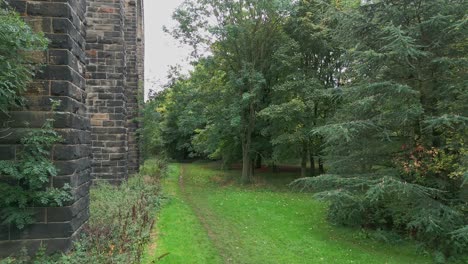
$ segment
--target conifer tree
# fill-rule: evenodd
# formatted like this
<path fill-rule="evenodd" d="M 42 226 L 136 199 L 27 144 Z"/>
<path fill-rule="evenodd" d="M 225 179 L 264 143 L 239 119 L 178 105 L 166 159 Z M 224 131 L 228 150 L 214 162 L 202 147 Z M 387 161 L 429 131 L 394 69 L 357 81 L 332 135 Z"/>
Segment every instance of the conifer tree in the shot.
<path fill-rule="evenodd" d="M 336 36 L 347 50 L 346 57 L 347 65 L 341 79 L 346 81 L 341 96 L 343 103 L 328 124 L 314 131 L 325 137 L 327 154 L 332 174 L 296 182 L 300 186 L 321 191 L 318 196 L 332 201 L 329 213 L 332 220 L 343 224 L 395 230 L 421 241 L 438 250 L 436 256 L 441 262 L 446 257 L 466 254 L 468 246 L 466 196 L 464 199 L 467 153 L 466 145 L 468 114 L 466 66 L 467 5 L 465 1 L 449 0 L 419 1 L 415 0 L 384 0 L 370 2 L 357 8 L 333 9 L 334 17 L 337 22 Z"/>

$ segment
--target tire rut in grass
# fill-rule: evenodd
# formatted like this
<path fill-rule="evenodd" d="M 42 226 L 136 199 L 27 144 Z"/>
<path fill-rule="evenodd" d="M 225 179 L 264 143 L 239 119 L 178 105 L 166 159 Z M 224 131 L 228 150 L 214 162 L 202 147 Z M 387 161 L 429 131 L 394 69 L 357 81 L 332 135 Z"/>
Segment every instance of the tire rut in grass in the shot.
<path fill-rule="evenodd" d="M 210 240 L 211 240 L 217 251 L 223 260 L 224 263 L 233 263 L 233 258 L 229 257 L 222 244 L 219 237 L 216 234 L 211 228 L 206 218 L 209 213 L 211 219 L 217 217 L 213 213 L 208 210 L 203 210 L 199 207 L 195 203 L 190 195 L 186 190 L 185 182 L 184 177 L 186 170 L 186 164 L 181 165 L 181 170 L 179 178 L 179 184 L 182 196 L 187 203 L 192 209 L 194 213 L 206 231 Z"/>

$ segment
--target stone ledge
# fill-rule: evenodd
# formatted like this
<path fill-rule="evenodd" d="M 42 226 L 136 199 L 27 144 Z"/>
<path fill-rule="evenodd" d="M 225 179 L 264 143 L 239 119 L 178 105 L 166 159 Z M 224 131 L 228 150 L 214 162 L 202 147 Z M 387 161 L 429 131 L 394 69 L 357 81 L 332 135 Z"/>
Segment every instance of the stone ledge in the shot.
<path fill-rule="evenodd" d="M 72 238 L 61 238 L 59 239 L 41 239 L 27 240 L 5 241 L 0 241 L 0 257 L 8 257 L 13 256 L 24 248 L 27 248 L 28 254 L 33 255 L 37 252 L 40 246 L 42 245 L 46 246 L 46 254 L 52 254 L 58 252 L 66 252 L 71 246 L 72 242 Z"/>
<path fill-rule="evenodd" d="M 88 118 L 76 114 L 65 112 L 36 111 L 17 111 L 15 112 L 11 112 L 10 114 L 12 122 L 8 124 L 10 128 L 41 128 L 47 119 L 55 118 L 54 124 L 54 128 L 71 128 L 79 130 L 90 130 L 90 126 Z"/>

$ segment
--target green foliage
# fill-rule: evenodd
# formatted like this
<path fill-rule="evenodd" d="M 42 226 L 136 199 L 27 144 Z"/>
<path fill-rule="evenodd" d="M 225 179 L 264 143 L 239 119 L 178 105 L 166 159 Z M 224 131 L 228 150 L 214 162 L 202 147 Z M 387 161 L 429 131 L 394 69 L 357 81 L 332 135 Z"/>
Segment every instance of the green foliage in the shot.
<path fill-rule="evenodd" d="M 24 100 L 20 94 L 26 91 L 28 83 L 31 81 L 34 74 L 39 65 L 35 60 L 36 57 L 46 50 L 48 40 L 40 33 L 34 33 L 31 28 L 23 21 L 19 15 L 8 7 L 3 0 L 0 0 L 0 112 L 6 115 L 11 107 L 23 106 Z"/>
<path fill-rule="evenodd" d="M 222 101 L 225 110 L 211 113 L 204 127 L 210 130 L 202 132 L 212 133 L 223 132 L 228 126 L 232 128 L 229 134 L 235 136 L 225 140 L 224 134 L 217 135 L 217 147 L 210 146 L 212 156 L 219 155 L 219 150 L 225 146 L 229 146 L 230 151 L 235 145 L 241 152 L 243 167 L 242 180 L 247 183 L 251 180 L 251 171 L 252 161 L 266 148 L 262 140 L 258 140 L 262 123 L 257 120 L 256 113 L 264 108 L 269 99 L 268 95 L 277 79 L 276 73 L 269 71 L 273 65 L 273 54 L 281 44 L 283 34 L 282 27 L 291 7 L 291 2 L 283 0 L 239 1 L 222 1 L 186 0 L 173 15 L 179 25 L 172 32 L 173 36 L 193 46 L 196 55 L 200 53 L 199 48 L 204 46 L 209 47 L 212 52 L 216 69 L 221 82 L 217 89 L 222 91 Z M 224 153 L 220 155 L 229 156 Z"/>
<path fill-rule="evenodd" d="M 286 159 L 301 158 L 302 176 L 309 162 L 313 173 L 318 159 L 320 173 L 327 169 L 328 175 L 298 181 L 293 184 L 318 192 L 317 197 L 331 201 L 328 218 L 336 223 L 378 230 L 382 233 L 416 239 L 433 251 L 436 260 L 448 260 L 466 254 L 467 199 L 466 194 L 468 152 L 466 148 L 468 107 L 466 68 L 467 3 L 459 0 L 437 0 L 431 1 L 401 0 L 357 1 L 353 0 L 299 1 L 210 1 L 194 0 L 185 2 L 173 15 L 179 25 L 170 32 L 178 39 L 194 46 L 195 69 L 187 76 L 176 76 L 165 91 L 148 104 L 149 140 L 155 152 L 163 152 L 173 158 L 199 157 L 223 160 L 225 164 L 242 162 L 242 180 L 248 183 L 256 161 L 274 163 Z M 210 50 L 209 56 L 203 58 L 204 50 Z"/>
<path fill-rule="evenodd" d="M 388 230 L 398 230 L 415 239 L 423 241 L 432 247 L 444 250 L 446 255 L 464 255 L 466 248 L 466 234 L 461 229 L 459 233 L 455 231 L 466 225 L 466 219 L 461 211 L 447 205 L 441 200 L 442 191 L 432 188 L 406 182 L 394 176 L 386 176 L 393 174 L 389 171 L 388 174 L 362 174 L 345 177 L 338 175 L 324 175 L 317 177 L 297 180 L 292 184 L 301 188 L 316 192 L 315 197 L 332 202 L 329 209 L 329 219 L 335 223 L 349 226 Z"/>
<path fill-rule="evenodd" d="M 141 121 L 143 125 L 139 130 L 140 139 L 141 143 L 141 149 L 145 159 L 156 155 L 160 156 L 164 156 L 163 151 L 162 153 L 163 148 L 162 137 L 161 133 L 160 124 L 162 121 L 162 115 L 158 111 L 159 105 L 162 101 L 164 97 L 161 95 L 154 98 L 144 104 L 141 111 Z"/>
<path fill-rule="evenodd" d="M 160 206 L 161 202 L 159 180 L 165 175 L 167 164 L 163 161 L 155 159 L 148 159 L 141 169 L 143 173 L 130 177 L 128 181 L 124 182 L 119 186 L 112 186 L 104 182 L 98 184 L 91 189 L 90 218 L 84 229 L 84 235 L 74 243 L 72 251 L 66 254 L 50 256 L 44 254 L 45 248 L 39 251 L 34 257 L 30 257 L 26 254 L 13 258 L 9 258 L 0 263 L 17 264 L 27 263 L 58 264 L 103 263 L 140 263 L 145 246 L 148 241 L 155 222 L 155 212 Z"/>
<path fill-rule="evenodd" d="M 326 149 L 332 174 L 315 178 L 299 180 L 293 184 L 318 192 L 317 197 L 330 201 L 329 218 L 336 223 L 395 231 L 420 241 L 434 250 L 434 258 L 439 262 L 451 258 L 466 255 L 468 246 L 464 229 L 468 223 L 466 200 L 463 196 L 463 176 L 467 170 L 466 164 L 467 110 L 466 79 L 463 73 L 466 69 L 466 34 L 466 16 L 467 4 L 460 1 L 407 1 L 382 1 L 353 9 L 328 11 L 337 21 L 335 38 L 347 40 L 340 45 L 347 50 L 345 58 L 347 67 L 340 77 L 348 81 L 340 93 L 341 103 L 336 113 L 325 126 L 315 128 L 313 133 L 324 136 Z"/>
<path fill-rule="evenodd" d="M 166 159 L 158 158 L 152 158 L 145 160 L 144 164 L 140 167 L 139 174 L 144 175 L 148 177 L 159 178 L 163 177 L 167 174 L 168 166 L 168 162 Z"/>
<path fill-rule="evenodd" d="M 53 119 L 48 119 L 41 129 L 31 129 L 21 140 L 22 148 L 17 152 L 15 161 L 0 161 L 0 174 L 2 178 L 0 185 L 0 214 L 0 219 L 3 224 L 11 224 L 20 229 L 33 221 L 31 207 L 36 206 L 61 206 L 71 199 L 70 188 L 67 184 L 62 188 L 54 188 L 48 185 L 50 178 L 56 176 L 57 172 L 50 158 L 53 145 L 60 142 L 61 138 L 53 129 Z M 35 58 L 45 51 L 48 42 L 42 34 L 34 33 L 30 27 L 22 20 L 18 14 L 10 9 L 3 0 L 0 3 L 0 112 L 6 116 L 12 107 L 18 107 L 23 105 L 24 99 L 21 95 L 26 89 L 39 65 Z M 60 102 L 53 102 L 53 108 L 57 107 Z"/>
<path fill-rule="evenodd" d="M 31 129 L 21 141 L 22 147 L 16 157 L 16 160 L 4 160 L 0 161 L 0 175 L 2 175 L 2 180 L 0 183 L 0 191 L 2 195 L 0 198 L 0 208 L 1 215 L 0 220 L 5 224 L 11 224 L 21 229 L 33 221 L 32 207 L 62 206 L 71 199 L 70 193 L 71 189 L 69 185 L 65 185 L 61 188 L 52 187 L 48 184 L 51 177 L 57 176 L 57 171 L 51 159 L 51 150 L 54 144 L 61 142 L 62 138 L 53 128 L 54 119 L 48 119 L 44 124 L 41 129 Z M 60 102 L 53 102 L 54 109 Z"/>
<path fill-rule="evenodd" d="M 154 223 L 155 211 L 160 206 L 159 179 L 166 174 L 166 162 L 155 159 L 148 159 L 142 166 L 140 174 L 131 177 L 119 186 L 112 186 L 104 182 L 99 184 L 91 190 L 91 199 L 90 210 L 91 216 L 85 229 L 85 236 L 75 245 L 75 249 L 68 255 L 63 256 L 57 263 L 81 263 L 85 260 L 90 263 L 138 263 L 143 253 L 145 245 L 149 240 Z"/>
<path fill-rule="evenodd" d="M 322 139 L 319 135 L 310 133 L 312 129 L 322 126 L 333 112 L 337 101 L 333 88 L 339 86 L 338 74 L 341 67 L 341 52 L 337 44 L 332 38 L 326 19 L 318 11 L 325 10 L 327 6 L 325 2 L 309 1 L 300 1 L 295 6 L 291 15 L 284 26 L 286 36 L 283 45 L 279 47 L 274 56 L 275 62 L 274 66 L 279 73 L 281 79 L 276 86 L 272 89 L 271 102 L 266 108 L 259 112 L 259 116 L 271 122 L 262 132 L 272 138 L 270 140 L 274 147 L 274 157 L 279 160 L 290 155 L 298 150 L 302 159 L 302 175 L 305 176 L 305 166 L 307 162 L 308 154 L 311 159 L 311 173 L 315 175 L 315 166 L 313 159 L 317 157 L 321 160 L 322 150 Z"/>

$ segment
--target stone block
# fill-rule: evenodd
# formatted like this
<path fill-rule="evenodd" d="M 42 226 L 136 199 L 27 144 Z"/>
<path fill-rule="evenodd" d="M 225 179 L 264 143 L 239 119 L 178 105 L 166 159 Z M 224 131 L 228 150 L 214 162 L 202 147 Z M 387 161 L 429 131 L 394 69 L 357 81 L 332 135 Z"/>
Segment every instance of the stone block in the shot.
<path fill-rule="evenodd" d="M 68 18 L 72 15 L 71 14 L 69 6 L 65 3 L 55 2 L 42 2 L 28 1 L 27 4 L 27 15 L 33 16 L 52 17 L 63 17 Z"/>
<path fill-rule="evenodd" d="M 46 247 L 46 254 L 53 254 L 59 252 L 66 252 L 71 246 L 71 238 L 66 238 L 64 239 L 30 240 L 1 241 L 0 242 L 0 257 L 4 257 L 17 256 L 20 251 L 25 247 L 30 255 L 35 255 L 38 250 L 41 246 L 41 245 Z"/>
<path fill-rule="evenodd" d="M 86 183 L 84 183 L 78 187 L 74 190 L 74 194 L 73 195 L 76 200 L 82 199 L 83 197 L 87 197 L 89 196 L 89 192 L 92 182 L 90 181 L 91 179 L 91 175 L 90 177 Z"/>
<path fill-rule="evenodd" d="M 90 214 L 88 209 L 87 209 L 79 212 L 73 219 L 71 223 L 72 227 L 78 228 L 79 227 L 83 226 L 83 225 L 89 218 Z"/>
<path fill-rule="evenodd" d="M 59 174 L 62 175 L 72 175 L 78 172 L 84 171 L 90 167 L 91 163 L 89 157 L 85 157 L 80 159 L 75 160 L 59 161 L 55 161 L 54 164 L 57 168 L 59 170 Z"/>
<path fill-rule="evenodd" d="M 36 223 L 45 223 L 46 221 L 46 217 L 47 213 L 46 212 L 46 208 L 31 208 L 31 209 L 33 212 L 33 216 Z"/>
<path fill-rule="evenodd" d="M 16 151 L 16 147 L 11 145 L 0 145 L 0 160 L 13 160 L 15 159 Z"/>
<path fill-rule="evenodd" d="M 26 11 L 27 2 L 24 0 L 19 1 L 11 0 L 7 0 L 7 1 L 10 5 L 13 8 L 19 13 L 23 15 L 25 15 Z"/>
<path fill-rule="evenodd" d="M 65 184 L 69 184 L 72 188 L 75 188 L 74 192 L 78 191 L 77 187 L 78 188 L 84 184 L 88 183 L 91 179 L 90 175 L 91 171 L 90 167 L 85 170 L 81 171 L 78 171 L 70 175 L 58 176 L 52 178 L 52 186 L 58 188 L 62 188 Z"/>
<path fill-rule="evenodd" d="M 82 211 L 87 209 L 89 205 L 89 196 L 86 196 L 81 198 L 71 206 L 54 208 L 47 208 L 47 223 L 62 222 L 67 222 L 74 218 Z M 73 229 L 76 230 L 76 228 Z"/>
<path fill-rule="evenodd" d="M 50 81 L 46 80 L 46 81 L 35 80 L 29 84 L 26 93 L 27 96 L 32 95 L 50 95 Z"/>
<path fill-rule="evenodd" d="M 11 227 L 10 232 L 10 240 L 38 239 L 57 238 L 70 238 L 73 232 L 70 222 L 64 223 L 37 223 L 30 225 L 26 226 L 22 231 L 14 227 Z"/>
<path fill-rule="evenodd" d="M 53 150 L 53 159 L 56 160 L 74 160 L 79 159 L 85 157 L 90 157 L 91 155 L 91 150 L 89 146 L 90 145 L 56 145 Z"/>
<path fill-rule="evenodd" d="M 83 103 L 73 99 L 69 97 L 45 96 L 28 96 L 28 104 L 26 109 L 30 110 L 39 111 L 50 111 L 52 108 L 52 104 L 53 104 L 51 99 L 60 101 L 60 103 L 55 110 L 61 112 L 65 112 L 69 113 L 78 114 L 82 116 L 86 115 L 86 107 Z"/>

